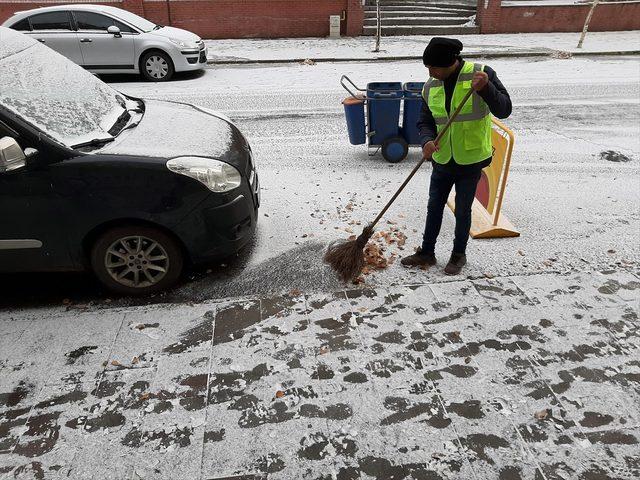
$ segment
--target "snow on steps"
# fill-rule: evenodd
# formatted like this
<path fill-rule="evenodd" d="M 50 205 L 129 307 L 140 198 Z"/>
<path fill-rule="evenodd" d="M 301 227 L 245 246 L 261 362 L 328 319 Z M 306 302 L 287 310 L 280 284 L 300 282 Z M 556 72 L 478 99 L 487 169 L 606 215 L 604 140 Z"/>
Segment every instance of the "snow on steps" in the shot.
<path fill-rule="evenodd" d="M 472 0 L 380 0 L 382 34 L 386 36 L 393 35 L 454 35 L 479 33 L 479 29 L 473 21 L 476 13 L 476 1 Z M 367 0 L 365 7 L 365 16 L 363 30 L 363 35 L 376 35 L 376 0 Z"/>

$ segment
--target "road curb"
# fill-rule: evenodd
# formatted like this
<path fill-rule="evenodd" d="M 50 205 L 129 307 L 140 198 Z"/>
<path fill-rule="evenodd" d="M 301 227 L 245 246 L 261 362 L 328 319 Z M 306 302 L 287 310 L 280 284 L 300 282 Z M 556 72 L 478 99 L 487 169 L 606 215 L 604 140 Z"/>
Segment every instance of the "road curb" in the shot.
<path fill-rule="evenodd" d="M 387 56 L 385 57 L 363 58 L 362 57 L 334 58 L 330 57 L 310 58 L 274 59 L 246 59 L 224 60 L 208 60 L 207 65 L 236 65 L 259 64 L 277 64 L 300 63 L 310 60 L 316 63 L 337 63 L 370 62 L 386 62 L 416 60 L 422 60 L 422 56 Z M 625 56 L 640 55 L 640 50 L 622 51 L 586 52 L 569 52 L 558 50 L 541 50 L 539 51 L 520 52 L 472 53 L 466 54 L 464 58 L 516 58 L 539 57 L 551 57 L 568 53 L 572 56 Z"/>

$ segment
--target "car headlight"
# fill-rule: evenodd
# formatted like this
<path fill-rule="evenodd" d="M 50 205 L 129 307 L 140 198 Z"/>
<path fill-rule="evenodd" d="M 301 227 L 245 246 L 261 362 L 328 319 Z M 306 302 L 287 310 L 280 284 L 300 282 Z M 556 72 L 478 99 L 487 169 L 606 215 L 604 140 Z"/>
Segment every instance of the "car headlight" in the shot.
<path fill-rule="evenodd" d="M 192 42 L 184 41 L 170 38 L 169 40 L 176 45 L 181 48 L 190 49 L 197 49 L 199 48 L 197 44 Z"/>
<path fill-rule="evenodd" d="M 241 176 L 238 170 L 231 165 L 214 159 L 199 157 L 178 157 L 167 161 L 166 165 L 168 169 L 176 173 L 187 176 L 199 181 L 213 192 L 227 192 L 240 186 L 241 182 Z"/>

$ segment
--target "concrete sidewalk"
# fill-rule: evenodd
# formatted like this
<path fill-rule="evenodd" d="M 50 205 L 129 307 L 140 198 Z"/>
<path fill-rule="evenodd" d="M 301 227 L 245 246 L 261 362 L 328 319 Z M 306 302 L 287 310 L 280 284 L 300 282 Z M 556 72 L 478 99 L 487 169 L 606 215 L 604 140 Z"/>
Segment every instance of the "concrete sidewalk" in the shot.
<path fill-rule="evenodd" d="M 0 319 L 0 478 L 7 479 L 295 479 L 378 479 L 631 479 L 640 477 L 640 324 L 638 320 L 640 278 L 628 270 L 561 275 L 550 274 L 395 287 L 385 290 L 354 290 L 306 296 L 298 292 L 275 298 L 248 298 L 208 304 L 83 311 L 56 309 L 23 312 Z"/>
<path fill-rule="evenodd" d="M 207 40 L 209 63 L 214 64 L 270 63 L 299 62 L 307 59 L 315 61 L 371 61 L 421 59 L 424 48 L 431 38 L 430 36 L 395 36 L 382 38 L 380 52 L 373 52 L 374 44 L 372 37 L 361 36 L 335 39 L 325 38 L 259 39 Z M 622 32 L 596 32 L 588 33 L 582 48 L 577 48 L 580 33 L 497 34 L 493 35 L 464 35 L 458 37 L 465 44 L 463 55 L 467 58 L 512 57 L 564 55 L 568 52 L 574 55 L 603 55 L 640 54 L 640 31 L 626 31 Z"/>

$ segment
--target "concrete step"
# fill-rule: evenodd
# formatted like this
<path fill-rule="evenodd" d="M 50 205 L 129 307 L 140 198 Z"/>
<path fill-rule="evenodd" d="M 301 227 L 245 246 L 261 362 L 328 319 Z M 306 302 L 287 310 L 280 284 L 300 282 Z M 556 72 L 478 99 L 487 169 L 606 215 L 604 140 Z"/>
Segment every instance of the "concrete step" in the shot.
<path fill-rule="evenodd" d="M 422 6 L 407 6 L 401 5 L 399 6 L 385 6 L 380 8 L 381 11 L 403 11 L 410 12 L 408 11 L 423 12 L 437 12 L 439 11 L 456 12 L 463 14 L 469 13 L 470 15 L 475 13 L 477 9 L 469 9 L 454 7 L 444 7 Z M 365 7 L 364 11 L 365 13 L 378 11 L 376 7 Z"/>
<path fill-rule="evenodd" d="M 423 7 L 449 8 L 453 8 L 469 10 L 476 10 L 477 6 L 475 2 L 471 3 L 442 2 L 424 1 L 426 2 L 414 1 L 409 1 L 405 2 L 396 0 L 396 1 L 380 2 L 380 8 L 399 7 L 414 7 L 418 8 Z M 374 2 L 365 5 L 364 9 L 371 8 L 376 8 L 376 3 Z"/>
<path fill-rule="evenodd" d="M 458 5 L 476 7 L 477 5 L 477 0 L 380 0 L 380 5 L 416 5 L 414 4 L 423 5 Z M 367 0 L 364 6 L 376 5 L 376 0 Z"/>
<path fill-rule="evenodd" d="M 473 14 L 466 15 L 466 11 L 463 15 L 460 12 L 440 11 L 383 11 L 381 13 L 383 18 L 396 18 L 394 17 L 414 18 L 447 17 L 463 17 L 468 18 L 472 16 Z M 376 18 L 378 14 L 374 11 L 365 13 L 365 19 L 370 18 Z"/>
<path fill-rule="evenodd" d="M 396 26 L 384 26 L 381 28 L 383 37 L 384 36 L 417 35 L 454 35 L 477 34 L 479 33 L 479 27 L 475 26 L 406 26 L 398 25 Z M 363 27 L 363 35 L 376 35 L 376 27 L 368 26 Z"/>
<path fill-rule="evenodd" d="M 412 25 L 421 26 L 457 25 L 463 25 L 469 22 L 469 17 L 439 17 L 423 18 L 403 17 L 385 18 L 381 18 L 382 26 L 389 25 L 395 25 L 412 26 Z M 364 26 L 375 26 L 377 21 L 375 18 L 369 18 L 364 20 Z"/>

